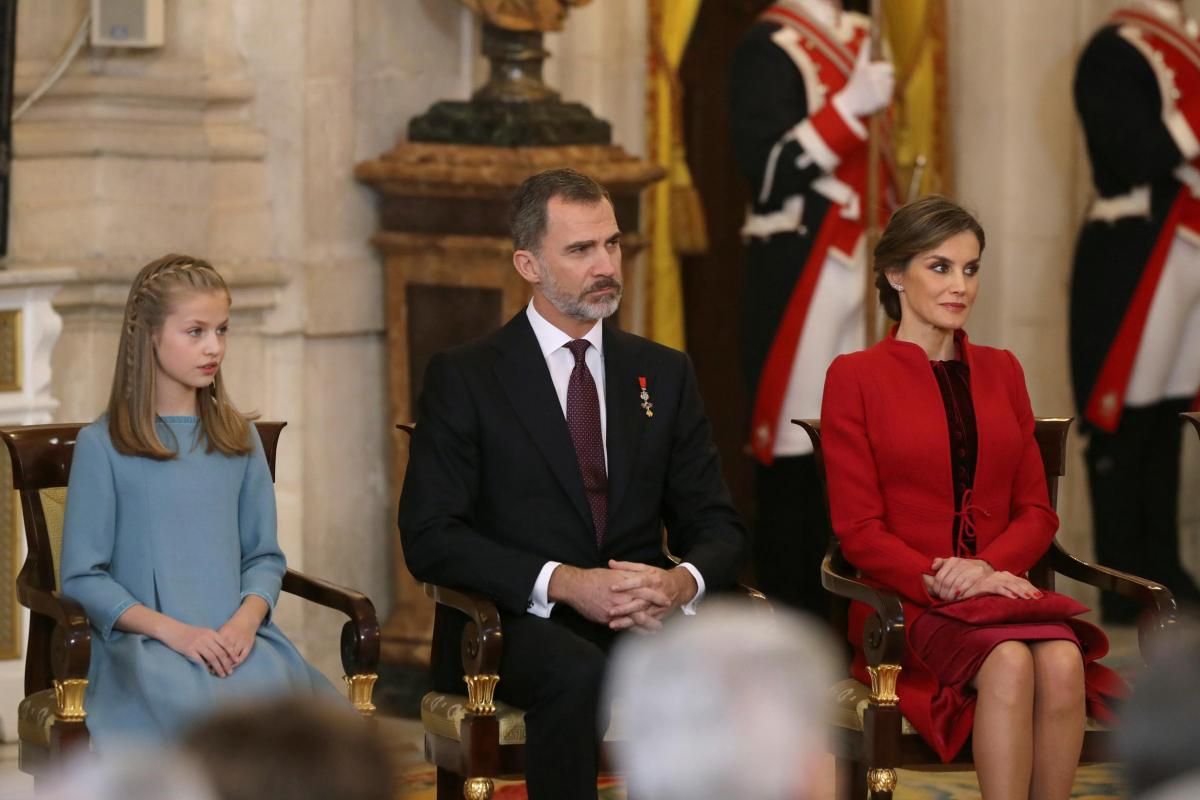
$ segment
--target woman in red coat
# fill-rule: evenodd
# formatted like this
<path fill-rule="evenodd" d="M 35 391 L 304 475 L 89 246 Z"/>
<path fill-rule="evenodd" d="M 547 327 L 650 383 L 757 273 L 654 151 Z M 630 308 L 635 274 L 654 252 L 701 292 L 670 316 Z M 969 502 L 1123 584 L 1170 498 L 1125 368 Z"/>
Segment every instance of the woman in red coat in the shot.
<path fill-rule="evenodd" d="M 885 310 L 899 324 L 875 347 L 837 358 L 828 370 L 822 406 L 823 447 L 833 527 L 845 555 L 867 582 L 901 593 L 909 645 L 898 685 L 901 711 L 946 762 L 952 759 L 971 735 L 976 768 L 984 798 L 1068 798 L 1082 745 L 1086 702 L 1119 688 L 1119 680 L 1092 662 L 1108 649 L 1101 630 L 1070 617 L 1087 609 L 1063 596 L 1040 592 L 1024 576 L 1049 547 L 1059 523 L 1049 500 L 1022 369 L 1011 352 L 970 344 L 963 328 L 977 296 L 984 232 L 971 214 L 942 197 L 927 197 L 898 210 L 889 223 L 875 251 L 876 281 Z M 856 649 L 854 676 L 867 681 L 861 631 L 871 609 L 856 603 L 850 613 L 850 638 Z"/>

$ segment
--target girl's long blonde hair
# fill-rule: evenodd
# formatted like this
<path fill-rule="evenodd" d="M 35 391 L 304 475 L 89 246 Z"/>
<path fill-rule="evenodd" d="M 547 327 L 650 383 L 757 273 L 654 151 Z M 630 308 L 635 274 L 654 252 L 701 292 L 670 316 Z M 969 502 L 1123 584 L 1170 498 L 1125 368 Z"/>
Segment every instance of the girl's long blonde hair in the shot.
<path fill-rule="evenodd" d="M 162 327 L 166 318 L 183 295 L 204 292 L 222 292 L 229 301 L 230 293 L 224 280 L 208 262 L 184 255 L 170 254 L 145 265 L 134 281 L 127 300 L 107 414 L 111 441 L 118 452 L 168 461 L 176 456 L 176 450 L 163 444 L 157 432 L 155 383 L 157 359 L 153 337 Z M 196 390 L 199 421 L 209 452 L 218 451 L 227 455 L 245 455 L 253 450 L 249 427 L 250 416 L 238 412 L 226 394 L 219 368 L 210 387 Z"/>

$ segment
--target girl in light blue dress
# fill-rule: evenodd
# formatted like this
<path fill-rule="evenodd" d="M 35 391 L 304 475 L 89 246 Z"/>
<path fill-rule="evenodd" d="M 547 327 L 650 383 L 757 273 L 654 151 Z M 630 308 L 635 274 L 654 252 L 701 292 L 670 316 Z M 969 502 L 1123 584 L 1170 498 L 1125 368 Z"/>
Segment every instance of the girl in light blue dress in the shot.
<path fill-rule="evenodd" d="M 62 589 L 84 606 L 94 630 L 86 702 L 89 729 L 98 748 L 118 739 L 157 738 L 179 732 L 196 717 L 232 700 L 283 693 L 335 695 L 332 685 L 312 668 L 271 620 L 287 564 L 277 542 L 274 490 L 263 448 L 254 425 L 231 404 L 220 377 L 231 298 L 224 280 L 206 261 L 172 254 L 145 266 L 135 280 L 128 297 L 107 414 L 79 432 L 70 475 L 62 554 Z"/>

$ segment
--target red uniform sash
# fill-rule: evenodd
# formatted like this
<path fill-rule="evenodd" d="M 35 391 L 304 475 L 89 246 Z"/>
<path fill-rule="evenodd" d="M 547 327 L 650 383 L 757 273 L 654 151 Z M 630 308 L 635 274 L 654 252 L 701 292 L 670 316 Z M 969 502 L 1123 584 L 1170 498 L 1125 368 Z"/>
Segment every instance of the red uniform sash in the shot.
<path fill-rule="evenodd" d="M 1115 338 L 1108 351 L 1084 409 L 1086 419 L 1102 431 L 1113 432 L 1118 428 L 1130 379 L 1157 286 L 1173 242 L 1181 227 L 1200 234 L 1200 202 L 1186 185 L 1178 192 L 1145 266 Z M 1181 29 L 1149 13 L 1136 9 L 1122 9 L 1112 16 L 1113 23 L 1135 27 L 1149 46 L 1163 58 L 1160 64 L 1150 64 L 1155 71 L 1169 70 L 1174 88 L 1173 96 L 1163 97 L 1164 107 L 1176 106 L 1193 132 L 1200 132 L 1200 44 Z"/>

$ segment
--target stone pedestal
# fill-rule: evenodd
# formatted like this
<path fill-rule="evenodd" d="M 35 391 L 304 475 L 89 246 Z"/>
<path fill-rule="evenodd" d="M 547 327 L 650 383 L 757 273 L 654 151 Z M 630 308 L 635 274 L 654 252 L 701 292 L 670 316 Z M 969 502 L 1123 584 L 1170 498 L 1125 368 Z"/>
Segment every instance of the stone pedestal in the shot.
<path fill-rule="evenodd" d="M 51 394 L 51 354 L 63 326 L 61 318 L 50 303 L 62 284 L 75 280 L 75 273 L 70 269 L 0 270 L 0 427 L 50 423 L 59 402 Z M 0 454 L 0 584 L 8 588 L 0 597 L 0 737 L 7 741 L 16 740 L 16 708 L 24 693 L 24 639 L 28 624 L 28 612 L 17 604 L 13 586 L 25 553 L 20 507 L 11 488 L 11 466 L 7 451 Z"/>
<path fill-rule="evenodd" d="M 529 301 L 528 285 L 516 274 L 511 262 L 512 245 L 508 232 L 508 207 L 511 194 L 526 177 L 542 170 L 568 166 L 590 175 L 609 190 L 622 232 L 626 287 L 637 285 L 632 276 L 645 241 L 638 235 L 640 190 L 664 176 L 659 167 L 628 155 L 621 147 L 599 145 L 511 148 L 402 142 L 377 159 L 357 165 L 356 175 L 380 194 L 380 228 L 372 240 L 385 258 L 390 412 L 395 423 L 413 421 L 424 369 L 432 354 L 495 330 Z M 387 663 L 418 667 L 427 665 L 434 607 L 405 567 L 402 551 L 396 547 L 394 610 L 384 629 L 383 658 Z M 403 482 L 407 460 L 407 437 L 397 431 L 394 452 L 397 493 Z M 632 309 L 636 301 L 627 290 L 623 309 Z"/>

